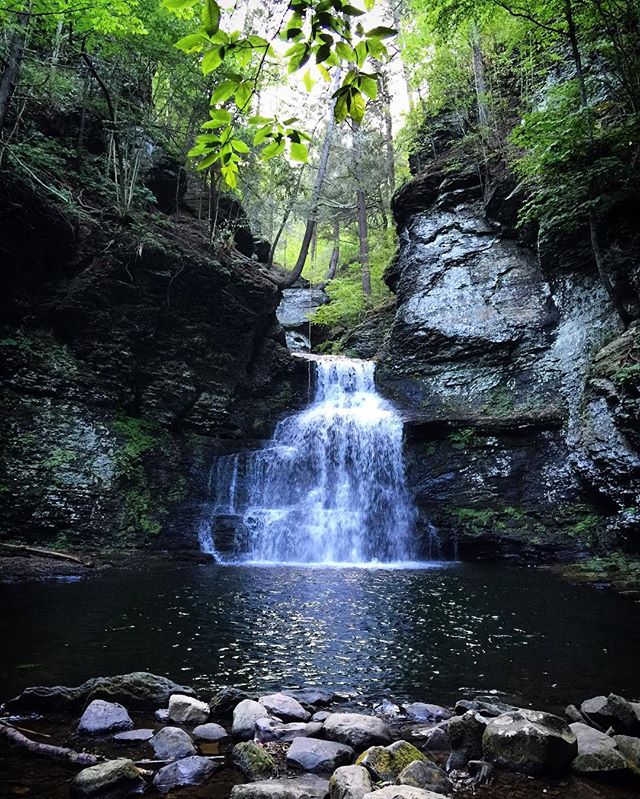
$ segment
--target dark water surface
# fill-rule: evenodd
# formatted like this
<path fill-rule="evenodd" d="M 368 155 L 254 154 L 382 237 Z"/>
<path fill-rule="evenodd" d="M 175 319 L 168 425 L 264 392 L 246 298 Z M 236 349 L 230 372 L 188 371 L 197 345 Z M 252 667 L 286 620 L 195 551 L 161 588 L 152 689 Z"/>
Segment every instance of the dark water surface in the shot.
<path fill-rule="evenodd" d="M 373 695 L 448 703 L 471 691 L 501 690 L 525 704 L 550 708 L 612 690 L 632 698 L 640 697 L 640 611 L 637 605 L 605 592 L 568 584 L 552 576 L 529 570 L 470 564 L 442 564 L 433 568 L 401 570 L 234 566 L 208 566 L 108 573 L 79 581 L 49 581 L 0 585 L 0 700 L 34 684 L 76 684 L 92 676 L 146 669 L 198 687 L 229 684 L 258 690 L 316 684 Z"/>

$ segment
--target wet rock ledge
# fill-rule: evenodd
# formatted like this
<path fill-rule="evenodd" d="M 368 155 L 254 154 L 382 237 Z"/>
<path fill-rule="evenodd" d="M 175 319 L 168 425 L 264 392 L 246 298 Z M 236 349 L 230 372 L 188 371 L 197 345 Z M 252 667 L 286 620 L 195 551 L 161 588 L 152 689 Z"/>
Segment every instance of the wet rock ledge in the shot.
<path fill-rule="evenodd" d="M 564 716 L 505 704 L 494 694 L 460 700 L 453 709 L 420 701 L 399 706 L 389 699 L 370 701 L 315 687 L 252 695 L 233 687 L 219 688 L 212 697 L 197 696 L 193 689 L 142 671 L 108 678 L 94 678 L 77 687 L 32 687 L 4 705 L 0 722 L 0 759 L 24 774 L 25 756 L 40 755 L 40 769 L 48 769 L 56 759 L 74 772 L 60 780 L 60 791 L 47 794 L 28 784 L 18 790 L 40 796 L 70 796 L 91 799 L 117 799 L 140 794 L 182 796 L 227 796 L 236 799 L 433 799 L 443 796 L 465 796 L 471 793 L 495 797 L 539 796 L 541 791 L 562 797 L 609 796 L 621 799 L 637 795 L 640 780 L 640 704 L 616 695 L 598 696 L 567 707 Z M 43 728 L 51 731 L 43 744 Z"/>

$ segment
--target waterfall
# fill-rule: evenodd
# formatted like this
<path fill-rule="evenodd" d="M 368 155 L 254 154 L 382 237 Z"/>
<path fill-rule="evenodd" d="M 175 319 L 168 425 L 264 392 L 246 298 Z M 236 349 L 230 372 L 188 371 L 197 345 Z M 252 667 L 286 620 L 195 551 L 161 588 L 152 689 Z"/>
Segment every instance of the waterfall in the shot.
<path fill-rule="evenodd" d="M 342 563 L 390 563 L 412 559 L 415 512 L 406 484 L 402 446 L 404 425 L 392 405 L 378 394 L 374 380 L 375 363 L 332 356 L 311 356 L 316 372 L 316 394 L 308 408 L 279 422 L 272 439 L 260 450 L 219 458 L 214 479 L 215 495 L 212 499 L 213 515 L 236 516 L 233 560 L 264 562 L 321 564 Z"/>

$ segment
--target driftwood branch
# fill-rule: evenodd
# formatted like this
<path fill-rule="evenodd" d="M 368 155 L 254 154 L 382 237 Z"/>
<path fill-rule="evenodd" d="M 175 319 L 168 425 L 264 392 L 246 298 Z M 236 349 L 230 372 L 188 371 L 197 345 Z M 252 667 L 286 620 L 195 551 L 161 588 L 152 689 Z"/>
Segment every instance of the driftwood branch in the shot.
<path fill-rule="evenodd" d="M 17 729 L 0 721 L 0 740 L 4 740 L 13 748 L 38 756 L 69 763 L 73 765 L 84 767 L 92 766 L 104 761 L 104 758 L 88 753 L 80 753 L 68 748 L 34 741 L 24 735 Z"/>
<path fill-rule="evenodd" d="M 93 563 L 76 556 L 52 550 L 45 549 L 16 544 L 0 543 L 1 547 L 29 555 L 38 555 L 63 560 L 67 560 L 83 566 L 93 566 Z"/>

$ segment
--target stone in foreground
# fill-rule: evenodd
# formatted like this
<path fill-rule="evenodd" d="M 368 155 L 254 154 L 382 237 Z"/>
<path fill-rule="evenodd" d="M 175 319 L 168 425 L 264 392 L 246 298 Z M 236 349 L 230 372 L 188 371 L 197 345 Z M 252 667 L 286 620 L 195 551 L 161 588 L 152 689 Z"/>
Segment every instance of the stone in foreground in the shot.
<path fill-rule="evenodd" d="M 152 747 L 157 758 L 163 760 L 175 760 L 197 754 L 190 736 L 183 730 L 176 727 L 165 727 L 158 732 L 149 742 Z"/>
<path fill-rule="evenodd" d="M 447 795 L 451 793 L 452 789 L 452 785 L 445 772 L 434 763 L 428 760 L 416 760 L 404 768 L 398 777 L 398 783 L 419 788 L 443 795 Z"/>
<path fill-rule="evenodd" d="M 254 737 L 256 720 L 270 716 L 264 705 L 252 700 L 247 699 L 240 702 L 235 708 L 233 712 L 232 734 L 235 739 L 242 740 L 248 740 Z"/>
<path fill-rule="evenodd" d="M 362 799 L 442 799 L 442 795 L 431 791 L 407 785 L 394 785 L 387 786 L 377 791 L 365 795 Z"/>
<path fill-rule="evenodd" d="M 482 739 L 484 758 L 508 770 L 530 774 L 555 774 L 567 771 L 578 752 L 577 737 L 563 719 L 551 714 L 527 709 L 522 709 L 514 712 L 507 713 L 490 720 L 487 726 Z"/>
<path fill-rule="evenodd" d="M 251 698 L 244 691 L 230 686 L 227 686 L 220 689 L 214 696 L 209 704 L 212 717 L 220 718 L 231 718 L 234 709 L 241 701 Z"/>
<path fill-rule="evenodd" d="M 406 766 L 415 761 L 425 760 L 425 756 L 412 744 L 401 740 L 386 747 L 374 746 L 365 751 L 358 759 L 358 764 L 366 767 L 377 780 L 385 782 L 394 782 Z"/>
<path fill-rule="evenodd" d="M 620 735 L 616 735 L 614 738 L 618 749 L 623 755 L 627 761 L 630 768 L 640 777 L 640 738 Z"/>
<path fill-rule="evenodd" d="M 329 792 L 329 781 L 313 775 L 306 775 L 299 778 L 266 780 L 247 784 L 234 786 L 231 792 L 230 799 L 325 799 Z"/>
<path fill-rule="evenodd" d="M 376 717 L 352 713 L 336 713 L 329 716 L 324 723 L 324 732 L 327 738 L 347 744 L 357 750 L 361 750 L 371 745 L 388 743 L 391 739 L 388 728 L 382 720 Z"/>
<path fill-rule="evenodd" d="M 127 744 L 133 744 L 148 741 L 155 733 L 154 729 L 146 728 L 140 728 L 118 733 L 113 736 L 113 740 L 118 743 Z"/>
<path fill-rule="evenodd" d="M 276 766 L 274 759 L 264 747 L 252 741 L 238 743 L 232 750 L 232 761 L 237 768 L 242 772 L 245 777 L 251 781 L 257 781 L 267 779 L 274 773 Z"/>
<path fill-rule="evenodd" d="M 447 771 L 464 769 L 469 761 L 482 758 L 483 744 L 483 736 L 488 723 L 487 719 L 477 711 L 471 710 L 460 716 L 456 716 L 447 722 L 447 736 L 450 743 L 451 752 L 447 762 Z"/>
<path fill-rule="evenodd" d="M 445 708 L 437 705 L 419 702 L 415 702 L 404 706 L 404 711 L 408 718 L 420 722 L 438 722 L 446 720 L 452 717 L 452 712 Z"/>
<path fill-rule="evenodd" d="M 167 793 L 173 789 L 184 786 L 197 785 L 201 784 L 217 770 L 218 766 L 207 758 L 199 756 L 189 756 L 168 765 L 158 770 L 153 780 L 154 787 L 162 794 Z"/>
<path fill-rule="evenodd" d="M 268 711 L 284 721 L 307 721 L 310 717 L 310 713 L 307 712 L 297 699 L 283 693 L 276 693 L 260 697 L 259 703 L 266 707 Z"/>
<path fill-rule="evenodd" d="M 374 790 L 369 772 L 364 767 L 356 765 L 338 767 L 332 775 L 330 779 L 330 799 L 363 799 L 364 795 Z"/>
<path fill-rule="evenodd" d="M 350 746 L 335 742 L 308 738 L 298 737 L 292 743 L 287 753 L 287 765 L 299 768 L 308 772 L 332 772 L 338 767 L 350 763 L 354 755 L 354 751 Z"/>
<path fill-rule="evenodd" d="M 311 737 L 319 734 L 322 730 L 322 724 L 315 722 L 298 722 L 284 723 L 272 718 L 260 718 L 255 723 L 255 739 L 261 742 L 276 741 L 286 742 L 291 741 L 298 737 Z"/>
<path fill-rule="evenodd" d="M 578 753 L 572 764 L 572 768 L 575 772 L 587 774 L 602 775 L 625 771 L 628 767 L 625 757 L 618 751 L 616 741 L 605 734 L 583 723 L 577 722 L 570 725 L 571 729 L 577 737 Z"/>
<path fill-rule="evenodd" d="M 71 783 L 70 790 L 71 796 L 83 799 L 103 799 L 107 797 L 111 799 L 118 799 L 140 794 L 145 791 L 146 785 L 134 763 L 128 759 L 115 759 L 87 768 L 78 773 Z"/>
<path fill-rule="evenodd" d="M 206 703 L 189 696 L 179 694 L 175 694 L 170 697 L 168 710 L 170 720 L 175 723 L 189 725 L 203 724 L 208 720 L 210 712 L 209 706 Z"/>
<path fill-rule="evenodd" d="M 633 704 L 621 696 L 610 693 L 608 697 L 598 696 L 583 702 L 580 709 L 583 715 L 605 729 L 612 726 L 616 733 L 625 734 L 640 732 L 640 718 Z"/>
<path fill-rule="evenodd" d="M 197 740 L 211 742 L 215 742 L 224 740 L 228 737 L 228 733 L 221 725 L 211 722 L 199 725 L 193 728 L 192 733 L 193 737 Z"/>
<path fill-rule="evenodd" d="M 96 734 L 96 735 L 105 734 L 119 730 L 124 730 L 133 727 L 133 723 L 127 711 L 122 705 L 102 700 L 94 700 L 88 706 L 81 717 L 77 728 L 79 733 Z"/>

